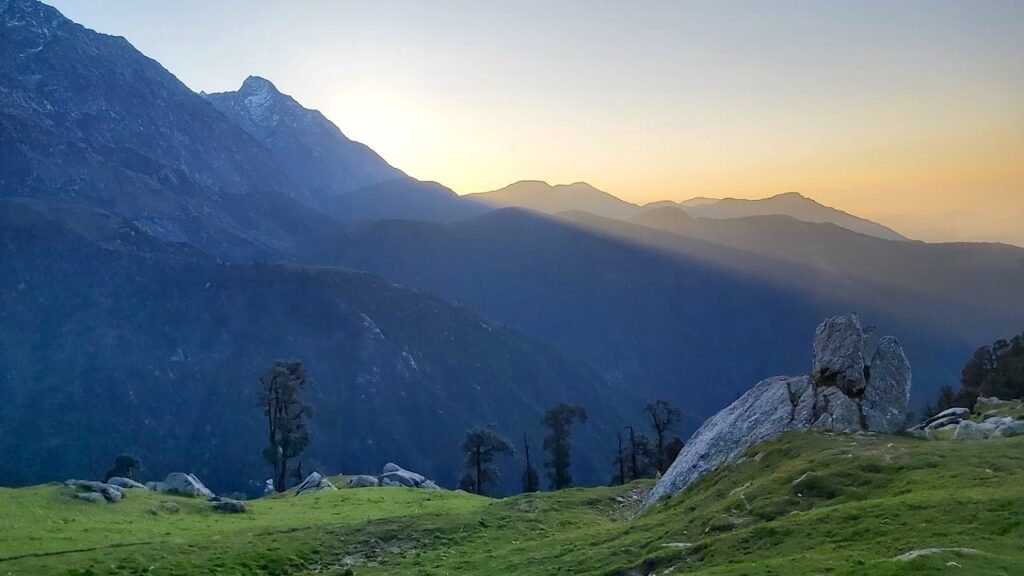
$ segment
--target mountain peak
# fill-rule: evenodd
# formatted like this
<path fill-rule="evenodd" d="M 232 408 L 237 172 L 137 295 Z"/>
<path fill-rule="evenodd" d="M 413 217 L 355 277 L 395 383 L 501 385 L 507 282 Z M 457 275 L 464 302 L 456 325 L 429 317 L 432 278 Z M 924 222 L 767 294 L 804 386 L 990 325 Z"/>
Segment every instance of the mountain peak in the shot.
<path fill-rule="evenodd" d="M 271 104 L 274 99 L 280 97 L 281 93 L 277 89 L 272 82 L 264 78 L 257 76 L 250 76 L 245 79 L 237 94 L 242 98 L 242 104 L 249 110 L 253 117 L 260 117 L 265 109 Z"/>
<path fill-rule="evenodd" d="M 772 198 L 780 199 L 810 199 L 799 192 L 793 191 L 789 191 L 774 195 Z"/>
<path fill-rule="evenodd" d="M 267 79 L 259 76 L 249 75 L 243 82 L 239 90 L 240 93 L 273 93 L 280 94 L 275 85 Z"/>

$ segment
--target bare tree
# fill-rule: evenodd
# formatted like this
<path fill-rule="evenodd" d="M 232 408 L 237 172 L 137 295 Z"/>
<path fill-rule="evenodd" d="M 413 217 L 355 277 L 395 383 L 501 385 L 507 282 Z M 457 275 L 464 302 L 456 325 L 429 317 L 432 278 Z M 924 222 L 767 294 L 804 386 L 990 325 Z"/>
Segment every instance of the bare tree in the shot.
<path fill-rule="evenodd" d="M 259 399 L 268 423 L 268 444 L 263 453 L 265 459 L 273 468 L 273 478 L 274 489 L 278 492 L 283 492 L 287 487 L 289 461 L 299 456 L 311 440 L 307 425 L 307 421 L 312 409 L 301 401 L 300 396 L 308 382 L 303 364 L 298 361 L 275 361 L 272 365 L 266 368 L 260 376 L 260 392 Z"/>
<path fill-rule="evenodd" d="M 646 406 L 646 411 L 651 420 L 652 427 L 655 432 L 655 451 L 657 459 L 657 466 L 658 472 L 663 474 L 671 463 L 667 457 L 666 448 L 666 435 L 678 422 L 681 416 L 680 411 L 664 400 L 659 400 Z"/>
<path fill-rule="evenodd" d="M 523 438 L 525 459 L 525 464 L 522 481 L 523 492 L 529 493 L 532 492 L 537 492 L 540 488 L 538 472 L 532 464 L 530 454 L 530 446 L 528 438 L 524 432 Z"/>
<path fill-rule="evenodd" d="M 612 484 L 618 484 L 620 485 L 626 483 L 626 470 L 625 455 L 623 449 L 623 442 L 621 432 L 617 433 L 617 447 L 616 454 L 614 461 L 617 467 L 617 475 L 613 477 Z"/>

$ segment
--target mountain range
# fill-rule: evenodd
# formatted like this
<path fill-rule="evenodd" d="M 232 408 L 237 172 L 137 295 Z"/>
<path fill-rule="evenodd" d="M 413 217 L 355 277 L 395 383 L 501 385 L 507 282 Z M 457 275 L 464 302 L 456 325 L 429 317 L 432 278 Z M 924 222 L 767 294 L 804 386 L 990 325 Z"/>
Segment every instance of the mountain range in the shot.
<path fill-rule="evenodd" d="M 468 427 L 487 424 L 516 439 L 524 431 L 539 439 L 542 410 L 559 401 L 580 402 L 592 416 L 577 436 L 576 476 L 581 483 L 605 482 L 616 433 L 626 423 L 641 423 L 643 402 L 667 398 L 685 411 L 684 433 L 766 375 L 807 372 L 807 341 L 821 317 L 849 310 L 899 336 L 912 362 L 918 403 L 959 378 L 960 367 L 977 345 L 1019 330 L 1024 318 L 1017 293 L 1024 282 L 1024 249 L 994 244 L 926 244 L 792 193 L 760 201 L 710 200 L 637 206 L 582 183 L 559 187 L 528 180 L 491 193 L 459 197 L 441 184 L 415 180 L 259 76 L 249 77 L 236 92 L 197 95 L 123 39 L 88 30 L 35 0 L 0 0 L 0 303 L 0 391 L 8 401 L 0 409 L 0 484 L 23 484 L 101 472 L 117 452 L 133 451 L 159 472 L 190 467 L 219 489 L 251 488 L 261 481 L 261 415 L 253 397 L 258 370 L 279 357 L 304 359 L 313 377 L 314 439 L 308 465 L 361 473 L 392 459 L 451 486 L 459 475 L 458 441 Z M 507 462 L 504 491 L 517 484 L 516 463 Z"/>

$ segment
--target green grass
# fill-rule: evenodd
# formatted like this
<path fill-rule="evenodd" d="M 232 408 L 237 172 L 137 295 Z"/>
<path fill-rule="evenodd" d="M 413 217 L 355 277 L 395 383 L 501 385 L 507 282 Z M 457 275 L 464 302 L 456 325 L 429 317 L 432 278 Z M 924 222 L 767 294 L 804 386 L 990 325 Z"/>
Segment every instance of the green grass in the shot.
<path fill-rule="evenodd" d="M 742 463 L 709 475 L 683 495 L 634 520 L 637 502 L 652 483 L 640 482 L 623 487 L 576 489 L 494 500 L 466 494 L 393 488 L 341 490 L 296 498 L 274 498 L 250 502 L 249 514 L 221 516 L 203 502 L 135 490 L 120 504 L 91 504 L 69 498 L 70 490 L 56 485 L 0 491 L 0 576 L 28 574 L 253 574 L 342 575 L 350 568 L 355 575 L 568 574 L 691 573 L 708 575 L 1021 574 L 1024 561 L 1024 437 L 978 442 L 931 442 L 899 437 L 796 434 L 753 448 Z M 926 548 L 970 549 L 944 551 L 896 561 L 897 556 Z M 171 514 L 161 504 L 175 501 L 182 510 Z"/>

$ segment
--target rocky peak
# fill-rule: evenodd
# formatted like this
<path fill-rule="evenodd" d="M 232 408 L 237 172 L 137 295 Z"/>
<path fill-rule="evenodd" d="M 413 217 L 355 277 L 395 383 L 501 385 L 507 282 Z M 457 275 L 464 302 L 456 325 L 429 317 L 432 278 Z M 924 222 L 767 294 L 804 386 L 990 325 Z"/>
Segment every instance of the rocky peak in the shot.
<path fill-rule="evenodd" d="M 248 76 L 237 92 L 238 101 L 246 110 L 251 120 L 258 121 L 266 117 L 267 110 L 279 100 L 284 97 L 272 82 L 259 76 Z"/>

